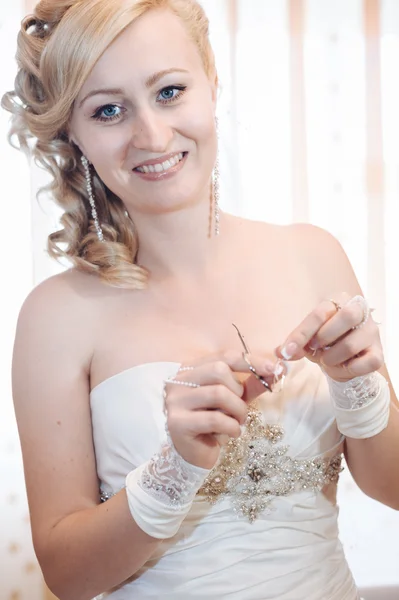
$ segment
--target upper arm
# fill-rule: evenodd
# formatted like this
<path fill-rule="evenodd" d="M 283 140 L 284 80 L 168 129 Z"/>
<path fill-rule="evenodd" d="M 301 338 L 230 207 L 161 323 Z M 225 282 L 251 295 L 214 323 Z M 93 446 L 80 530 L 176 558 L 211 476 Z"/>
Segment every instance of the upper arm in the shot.
<path fill-rule="evenodd" d="M 14 346 L 12 375 L 14 404 L 22 450 L 25 475 L 34 544 L 39 557 L 46 549 L 46 540 L 52 528 L 65 516 L 98 503 L 98 486 L 92 437 L 89 397 L 89 381 L 88 377 L 90 342 L 75 294 L 61 279 L 52 278 L 34 290 L 26 300 L 20 312 Z"/>

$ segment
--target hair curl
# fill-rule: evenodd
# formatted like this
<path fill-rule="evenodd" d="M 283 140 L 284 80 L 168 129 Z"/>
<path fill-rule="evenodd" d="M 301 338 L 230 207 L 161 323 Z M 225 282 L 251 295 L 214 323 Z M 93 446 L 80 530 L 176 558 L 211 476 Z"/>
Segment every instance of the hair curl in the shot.
<path fill-rule="evenodd" d="M 55 202 L 64 210 L 60 220 L 62 229 L 48 236 L 48 252 L 54 259 L 67 258 L 77 269 L 98 275 L 102 281 L 114 286 L 135 289 L 146 288 L 148 272 L 136 263 L 138 240 L 132 221 L 126 217 L 124 204 L 93 171 L 93 188 L 98 216 L 104 235 L 104 242 L 98 240 L 87 197 L 85 174 L 81 161 L 81 152 L 68 138 L 68 128 L 74 104 L 80 90 L 96 62 L 117 36 L 139 17 L 151 9 L 167 8 L 173 11 L 182 21 L 200 53 L 205 71 L 210 78 L 216 77 L 214 57 L 209 40 L 209 24 L 202 8 L 195 0 L 93 0 L 41 0 L 34 9 L 34 13 L 23 19 L 18 37 L 17 56 L 18 70 L 13 90 L 4 94 L 0 105 L 12 114 L 9 138 L 11 144 L 32 156 L 35 162 L 50 173 L 51 183 L 38 192 L 49 191 Z"/>

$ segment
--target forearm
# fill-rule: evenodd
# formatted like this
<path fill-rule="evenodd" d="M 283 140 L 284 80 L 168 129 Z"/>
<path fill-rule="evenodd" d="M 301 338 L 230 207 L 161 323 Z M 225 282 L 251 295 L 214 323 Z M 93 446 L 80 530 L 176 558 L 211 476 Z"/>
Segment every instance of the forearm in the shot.
<path fill-rule="evenodd" d="M 173 538 L 190 509 L 197 492 L 210 471 L 186 462 L 176 450 L 169 437 L 158 452 L 148 462 L 133 470 L 125 477 L 126 488 L 111 498 L 104 504 L 66 517 L 52 529 L 41 563 L 48 585 L 61 600 L 88 600 L 123 583 L 144 565 L 164 539 Z"/>
<path fill-rule="evenodd" d="M 38 555 L 47 585 L 60 600 L 88 600 L 122 583 L 136 572 L 151 556 L 160 544 L 160 540 L 149 536 L 140 529 L 133 519 L 129 508 L 125 490 L 122 490 L 104 504 L 70 515 L 58 523 L 51 531 L 45 549 Z"/>
<path fill-rule="evenodd" d="M 358 439 L 346 438 L 345 451 L 348 466 L 357 484 L 367 495 L 399 511 L 399 411 L 396 403 L 391 402 L 388 426 L 382 431 L 376 435 L 367 439 Z"/>

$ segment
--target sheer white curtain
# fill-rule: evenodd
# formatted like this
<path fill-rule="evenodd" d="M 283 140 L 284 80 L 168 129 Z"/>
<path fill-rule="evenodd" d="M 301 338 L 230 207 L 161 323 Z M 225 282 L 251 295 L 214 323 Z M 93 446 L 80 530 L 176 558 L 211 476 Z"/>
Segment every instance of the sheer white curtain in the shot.
<path fill-rule="evenodd" d="M 383 323 L 382 328 L 387 360 L 393 379 L 399 390 L 399 312 L 399 274 L 397 269 L 399 208 L 399 110 L 399 86 L 396 67 L 399 63 L 399 2 L 393 0 L 201 0 L 211 20 L 211 34 L 217 58 L 221 84 L 219 107 L 223 209 L 243 216 L 282 223 L 305 220 L 329 229 L 344 245 L 366 293 Z M 11 400 L 10 362 L 16 319 L 22 301 L 32 286 L 62 268 L 45 256 L 46 234 L 56 226 L 57 211 L 44 199 L 39 206 L 34 194 L 47 177 L 36 168 L 28 169 L 23 157 L 5 146 L 6 115 L 0 114 L 0 164 L 5 218 L 0 239 L 3 273 L 2 295 L 7 307 L 1 312 L 0 417 L 0 475 L 2 483 L 0 497 L 0 600 L 38 600 L 43 598 L 43 588 L 31 546 L 21 462 Z M 348 557 L 359 585 L 399 585 L 399 555 L 397 543 L 399 515 L 361 495 L 347 474 L 342 477 L 340 526 Z M 11 88 L 14 69 L 15 34 L 21 17 L 34 2 L 18 0 L 3 6 L 0 18 L 0 47 L 1 53 L 0 92 Z M 260 263 L 267 273 L 267 261 L 274 257 L 260 257 Z"/>
<path fill-rule="evenodd" d="M 11 353 L 17 315 L 22 302 L 35 282 L 33 276 L 32 209 L 30 174 L 25 157 L 7 147 L 6 136 L 8 116 L 0 110 L 0 167 L 2 222 L 0 238 L 2 308 L 0 312 L 0 527 L 0 600 L 41 600 L 43 596 L 41 575 L 33 554 L 18 439 L 11 399 L 11 385 L 10 381 Z M 15 40 L 24 7 L 22 0 L 15 0 L 3 4 L 0 13 L 0 94 L 12 87 L 15 71 L 13 56 L 15 52 Z"/>

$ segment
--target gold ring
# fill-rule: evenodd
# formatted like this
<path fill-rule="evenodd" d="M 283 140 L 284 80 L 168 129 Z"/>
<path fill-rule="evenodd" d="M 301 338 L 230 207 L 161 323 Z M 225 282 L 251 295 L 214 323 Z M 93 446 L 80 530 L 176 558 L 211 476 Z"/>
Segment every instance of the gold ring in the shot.
<path fill-rule="evenodd" d="M 337 312 L 341 310 L 342 308 L 342 306 L 337 302 L 334 299 L 328 298 L 326 300 L 332 303 L 335 307 Z"/>

